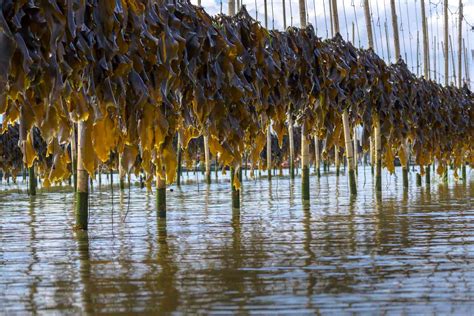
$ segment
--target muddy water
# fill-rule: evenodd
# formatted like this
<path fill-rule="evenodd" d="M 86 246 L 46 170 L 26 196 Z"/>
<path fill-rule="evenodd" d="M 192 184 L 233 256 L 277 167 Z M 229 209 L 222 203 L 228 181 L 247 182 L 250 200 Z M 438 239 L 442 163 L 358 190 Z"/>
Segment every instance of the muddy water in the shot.
<path fill-rule="evenodd" d="M 311 203 L 309 207 L 301 203 L 300 178 L 292 181 L 287 177 L 244 181 L 241 212 L 231 210 L 229 183 L 222 178 L 211 185 L 191 183 L 168 193 L 168 215 L 166 220 L 158 220 L 155 211 L 155 196 L 135 186 L 123 193 L 116 189 L 112 193 L 105 178 L 100 189 L 95 183 L 90 204 L 90 228 L 88 233 L 74 231 L 73 195 L 66 191 L 43 193 L 32 199 L 15 192 L 15 186 L 2 184 L 0 190 L 11 189 L 0 194 L 0 313 L 51 312 L 79 313 L 144 312 L 153 313 L 287 313 L 304 314 L 344 312 L 470 313 L 474 307 L 474 173 L 468 169 L 469 180 L 465 183 L 451 179 L 447 186 L 435 178 L 430 187 L 415 187 L 415 173 L 410 174 L 411 188 L 405 192 L 401 186 L 401 174 L 385 175 L 382 196 L 374 194 L 369 168 L 359 170 L 357 199 L 349 199 L 347 178 L 324 173 L 321 178 L 311 177 Z M 189 174 L 189 180 L 195 180 L 197 175 Z"/>

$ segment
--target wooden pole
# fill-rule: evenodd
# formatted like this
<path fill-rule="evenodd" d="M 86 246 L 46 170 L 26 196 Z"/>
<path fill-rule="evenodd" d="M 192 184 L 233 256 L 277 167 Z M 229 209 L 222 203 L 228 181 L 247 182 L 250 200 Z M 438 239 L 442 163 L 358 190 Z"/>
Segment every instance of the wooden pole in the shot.
<path fill-rule="evenodd" d="M 373 124 L 374 130 L 373 134 L 374 138 L 371 142 L 372 146 L 372 155 L 371 159 L 372 165 L 373 170 L 375 164 L 375 185 L 376 191 L 381 191 L 381 147 L 380 128 L 380 124 L 379 119 L 377 114 L 374 114 Z M 373 33 L 371 21 L 370 8 L 369 0 L 364 0 L 364 12 L 365 16 L 369 48 L 374 49 L 374 44 Z"/>
<path fill-rule="evenodd" d="M 304 122 L 301 127 L 301 155 L 302 177 L 302 199 L 305 201 L 309 201 L 310 197 L 309 172 L 309 143 L 305 133 L 307 133 L 305 125 L 304 126 Z M 306 17 L 306 9 L 305 0 L 299 0 L 299 4 L 300 22 L 301 28 L 306 28 L 307 24 Z"/>
<path fill-rule="evenodd" d="M 342 119 L 344 132 L 345 146 L 346 156 L 348 164 L 349 172 L 349 179 L 350 193 L 354 195 L 357 194 L 356 182 L 355 175 L 355 170 L 354 151 L 352 142 L 351 137 L 349 121 L 349 116 L 347 110 L 344 110 L 342 114 Z M 338 15 L 337 0 L 332 0 L 332 11 L 333 17 L 334 29 L 336 33 L 340 33 L 339 20 Z"/>
<path fill-rule="evenodd" d="M 264 18 L 265 28 L 268 29 L 268 13 L 267 0 L 264 0 Z"/>
<path fill-rule="evenodd" d="M 331 31 L 331 37 L 334 37 L 335 33 L 334 28 L 333 17 L 332 0 L 329 0 L 329 12 Z"/>
<path fill-rule="evenodd" d="M 79 229 L 86 230 L 88 229 L 88 186 L 89 182 L 88 180 L 89 176 L 86 170 L 84 165 L 83 158 L 89 154 L 86 152 L 87 148 L 85 145 L 86 143 L 86 124 L 83 120 L 78 123 L 78 139 L 77 162 L 77 181 L 76 204 L 76 224 Z"/>
<path fill-rule="evenodd" d="M 125 188 L 125 172 L 123 164 L 123 153 L 119 153 L 119 167 L 118 165 L 119 171 L 119 182 L 120 190 L 122 190 L 122 192 Z"/>
<path fill-rule="evenodd" d="M 315 170 L 318 177 L 319 179 L 321 175 L 320 170 L 320 153 L 319 144 L 319 140 L 318 136 L 314 136 L 315 154 Z"/>
<path fill-rule="evenodd" d="M 374 113 L 373 125 L 374 131 L 374 140 L 373 142 L 375 166 L 375 187 L 376 191 L 381 191 L 381 144 L 380 123 L 379 118 L 377 113 Z M 373 33 L 371 22 L 370 9 L 369 0 L 364 0 L 364 9 L 367 31 L 369 46 L 372 50 L 374 46 Z"/>
<path fill-rule="evenodd" d="M 230 168 L 231 178 L 231 187 L 232 201 L 232 205 L 233 209 L 240 209 L 240 189 L 237 189 L 234 185 L 234 177 L 239 176 L 239 168 L 236 169 L 233 167 Z M 229 16 L 231 16 L 235 15 L 235 0 L 229 0 Z M 265 27 L 267 28 L 268 24 L 267 17 L 267 1 L 265 0 L 264 4 L 265 8 Z"/>
<path fill-rule="evenodd" d="M 268 126 L 267 131 L 267 144 L 266 149 L 267 161 L 267 165 L 268 179 L 270 182 L 271 178 L 271 172 L 272 162 L 272 158 L 271 153 L 272 155 L 271 136 L 271 122 Z"/>
<path fill-rule="evenodd" d="M 424 55 L 423 53 L 424 69 L 424 76 L 426 80 L 429 80 L 430 76 L 429 71 L 430 62 L 429 61 L 429 44 L 428 31 L 426 15 L 425 10 L 425 1 L 421 0 L 421 15 L 422 23 L 423 43 L 423 47 Z M 425 169 L 425 181 L 428 186 L 430 183 L 430 165 L 428 165 Z"/>
<path fill-rule="evenodd" d="M 335 145 L 334 148 L 335 161 L 336 175 L 338 177 L 340 173 L 340 169 L 339 154 L 339 149 L 338 145 Z"/>
<path fill-rule="evenodd" d="M 395 57 L 396 63 L 401 58 L 400 45 L 398 25 L 398 20 L 396 11 L 395 0 L 390 0 L 392 20 L 392 24 L 394 37 Z M 405 164 L 402 167 L 402 180 L 404 188 L 408 188 L 409 184 L 408 178 L 409 166 L 409 161 L 408 156 L 409 158 L 408 147 L 408 141 L 406 138 L 402 143 L 402 151 L 404 151 L 405 156 L 407 160 Z"/>
<path fill-rule="evenodd" d="M 372 50 L 374 46 L 373 37 L 373 33 L 370 14 L 370 9 L 369 0 L 364 0 L 364 9 L 366 24 L 367 31 L 368 41 L 369 48 L 372 48 Z"/>
<path fill-rule="evenodd" d="M 234 209 L 240 209 L 240 190 L 235 187 L 234 184 L 234 179 L 237 175 L 238 177 L 238 169 L 236 169 L 233 167 L 230 168 L 231 178 L 232 207 Z"/>
<path fill-rule="evenodd" d="M 449 43 L 451 52 L 452 66 L 452 70 L 453 80 L 452 85 L 454 86 L 457 80 L 456 73 L 456 67 L 455 63 L 454 50 L 453 46 L 452 39 L 451 35 L 449 35 Z"/>
<path fill-rule="evenodd" d="M 157 197 L 157 207 L 158 217 L 161 218 L 166 218 L 166 181 L 165 171 L 164 166 L 162 172 L 161 173 L 157 167 L 157 170 L 156 175 Z"/>
<path fill-rule="evenodd" d="M 205 170 L 206 182 L 207 184 L 211 184 L 211 162 L 209 144 L 209 140 L 208 135 L 204 135 L 204 143 L 205 163 Z"/>
<path fill-rule="evenodd" d="M 235 0 L 229 0 L 228 3 L 228 15 L 230 16 L 234 16 L 236 12 L 235 4 Z"/>
<path fill-rule="evenodd" d="M 358 172 L 358 149 L 357 132 L 357 128 L 358 127 L 354 126 L 353 131 L 353 140 L 354 158 L 354 168 L 356 172 L 356 175 Z"/>
<path fill-rule="evenodd" d="M 177 182 L 177 186 L 180 186 L 181 184 L 182 164 L 182 140 L 181 131 L 178 131 L 177 140 L 177 177 L 176 175 Z"/>
<path fill-rule="evenodd" d="M 29 177 L 28 186 L 28 193 L 31 197 L 36 195 L 36 179 L 34 169 L 34 165 L 28 167 L 27 150 L 27 136 L 33 137 L 30 135 L 28 135 L 24 121 L 23 111 L 20 112 L 19 129 L 19 134 L 21 150 L 23 155 L 23 160 L 24 168 L 28 170 L 28 179 Z M 24 179 L 26 178 L 26 171 L 23 175 Z M 30 132 L 32 133 L 32 128 Z"/>
<path fill-rule="evenodd" d="M 463 11 L 463 5 L 462 0 L 459 0 L 459 11 L 458 28 L 459 32 L 458 33 L 458 86 L 461 90 L 462 86 L 462 62 L 463 42 L 462 33 Z M 461 171 L 463 181 L 466 182 L 466 165 L 464 161 L 465 160 L 462 160 L 462 164 Z M 467 68 L 466 70 L 466 79 L 467 77 Z M 467 58 L 467 56 L 464 57 Z"/>
<path fill-rule="evenodd" d="M 291 113 L 288 113 L 288 121 L 289 141 L 289 148 L 290 152 L 289 156 L 290 174 L 291 179 L 295 179 L 295 168 L 294 159 L 295 155 L 294 148 L 294 134 L 293 123 L 291 115 Z"/>
<path fill-rule="evenodd" d="M 463 52 L 462 45 L 462 32 L 463 12 L 463 5 L 462 0 L 459 0 L 459 9 L 458 30 L 458 87 L 462 89 L 462 50 Z"/>
<path fill-rule="evenodd" d="M 72 166 L 73 180 L 74 188 L 74 192 L 77 192 L 77 150 L 76 131 L 76 125 L 77 124 L 73 123 L 72 133 L 71 140 L 70 145 L 71 143 Z"/>
<path fill-rule="evenodd" d="M 286 31 L 287 26 L 286 15 L 286 0 L 282 0 L 283 16 L 283 26 Z"/>

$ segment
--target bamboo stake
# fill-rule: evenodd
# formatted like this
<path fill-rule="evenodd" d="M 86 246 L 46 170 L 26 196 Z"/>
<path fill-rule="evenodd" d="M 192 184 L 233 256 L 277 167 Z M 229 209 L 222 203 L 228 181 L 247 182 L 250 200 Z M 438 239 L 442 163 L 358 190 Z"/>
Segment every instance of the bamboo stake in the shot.
<path fill-rule="evenodd" d="M 301 156 L 302 178 L 302 199 L 305 201 L 309 201 L 310 197 L 309 172 L 309 143 L 307 139 L 306 134 L 307 133 L 306 128 L 303 123 L 301 127 Z M 299 6 L 300 20 L 301 28 L 305 28 L 307 26 L 306 15 L 306 11 L 305 0 L 299 0 Z"/>
<path fill-rule="evenodd" d="M 347 110 L 344 110 L 342 114 L 342 119 L 344 132 L 345 146 L 346 156 L 348 164 L 349 172 L 349 181 L 350 191 L 353 195 L 357 194 L 356 182 L 355 177 L 355 170 L 354 153 L 350 130 L 349 120 L 349 116 Z M 340 33 L 339 20 L 338 15 L 337 0 L 332 0 L 332 13 L 333 17 L 334 29 L 336 33 Z"/>
<path fill-rule="evenodd" d="M 425 1 L 421 0 L 421 12 L 422 24 L 423 42 L 423 46 L 424 56 L 423 54 L 424 62 L 424 76 L 426 80 L 429 80 L 430 76 L 429 71 L 430 62 L 429 61 L 429 44 L 428 31 L 426 15 L 425 10 Z M 428 186 L 430 183 L 430 165 L 428 165 L 425 169 L 425 181 Z"/>
<path fill-rule="evenodd" d="M 21 150 L 23 155 L 23 162 L 25 170 L 28 169 L 29 180 L 28 191 L 29 196 L 36 196 L 36 181 L 34 169 L 34 165 L 30 167 L 28 166 L 27 153 L 27 140 L 28 134 L 26 130 L 26 127 L 24 123 L 24 118 L 23 111 L 20 112 L 19 129 L 19 134 Z M 26 178 L 26 171 L 23 175 L 24 179 Z M 31 132 L 30 135 L 31 138 Z"/>
<path fill-rule="evenodd" d="M 302 177 L 302 199 L 305 201 L 309 201 L 310 197 L 309 186 L 309 143 L 306 137 L 306 129 L 303 123 L 301 130 L 301 145 L 302 143 L 301 152 Z"/>
<path fill-rule="evenodd" d="M 89 176 L 86 170 L 84 165 L 83 158 L 87 155 L 85 143 L 86 141 L 86 125 L 84 121 L 80 121 L 78 124 L 78 139 L 77 162 L 77 181 L 76 204 L 76 224 L 79 229 L 86 230 L 88 229 L 88 180 Z"/>
<path fill-rule="evenodd" d="M 233 209 L 240 209 L 240 190 L 235 187 L 234 184 L 234 178 L 235 176 L 239 176 L 239 167 L 236 169 L 233 167 L 230 168 L 231 176 L 231 185 L 232 201 L 232 205 Z M 231 16 L 235 15 L 235 0 L 229 0 L 229 16 Z M 268 28 L 267 5 L 267 1 L 265 0 L 264 4 L 265 6 L 265 27 Z M 216 179 L 217 177 L 217 172 L 216 174 Z"/>
<path fill-rule="evenodd" d="M 369 48 L 373 49 L 374 45 L 373 34 L 371 19 L 370 13 L 369 0 L 364 0 L 364 13 L 365 17 L 366 25 L 368 40 L 368 44 Z M 375 156 L 375 141 L 373 137 L 370 137 L 370 159 L 372 175 L 374 174 Z"/>
<path fill-rule="evenodd" d="M 240 190 L 235 187 L 234 184 L 234 179 L 237 175 L 238 177 L 238 170 L 239 168 L 236 169 L 233 167 L 230 168 L 231 177 L 231 181 L 232 201 L 232 208 L 235 209 L 240 209 Z"/>
<path fill-rule="evenodd" d="M 160 175 L 160 172 L 157 167 L 156 177 L 157 195 L 157 205 L 158 217 L 161 218 L 166 218 L 166 210 L 167 212 L 166 203 L 166 180 L 165 171 L 164 166 Z"/>
<path fill-rule="evenodd" d="M 205 172 L 206 180 L 207 184 L 211 184 L 211 162 L 209 144 L 209 140 L 208 135 L 204 135 L 204 143 L 205 163 Z"/>
<path fill-rule="evenodd" d="M 122 192 L 125 188 L 125 172 L 123 164 L 123 153 L 119 153 L 119 182 L 120 190 L 122 190 Z"/>
<path fill-rule="evenodd" d="M 267 158 L 267 165 L 268 179 L 270 182 L 272 175 L 271 177 L 272 158 L 271 153 L 272 155 L 271 136 L 271 123 L 270 123 L 267 129 L 267 146 L 266 150 Z"/>
<path fill-rule="evenodd" d="M 374 144 L 373 144 L 375 156 L 375 187 L 376 191 L 381 191 L 382 186 L 381 185 L 381 170 L 382 172 L 381 163 L 381 143 L 380 122 L 378 114 L 374 114 L 374 118 L 373 122 L 374 126 Z M 370 9 L 369 0 L 364 0 L 364 10 L 367 29 L 367 32 L 369 44 L 369 48 L 373 48 L 374 41 L 373 40 L 373 34 L 370 15 Z"/>
<path fill-rule="evenodd" d="M 290 171 L 290 175 L 291 179 L 295 179 L 295 168 L 294 159 L 295 155 L 294 150 L 294 134 L 293 123 L 292 118 L 290 112 L 288 115 L 288 121 L 289 141 L 289 147 L 290 153 L 289 157 Z"/>
<path fill-rule="evenodd" d="M 458 87 L 462 89 L 462 31 L 463 11 L 463 5 L 462 0 L 459 0 L 459 9 L 458 30 Z"/>
<path fill-rule="evenodd" d="M 319 144 L 319 140 L 318 136 L 316 136 L 314 137 L 315 153 L 315 170 L 318 177 L 319 179 L 321 175 L 320 170 L 320 153 Z"/>
<path fill-rule="evenodd" d="M 177 140 L 177 182 L 177 186 L 180 186 L 181 184 L 182 164 L 182 140 L 181 131 L 182 130 L 178 131 Z"/>
<path fill-rule="evenodd" d="M 449 27 L 448 4 L 448 0 L 445 0 L 444 3 L 444 56 L 445 84 L 446 88 L 449 84 L 449 45 L 448 41 L 450 40 L 449 35 L 448 29 Z M 443 177 L 443 180 L 447 180 L 447 169 L 446 167 L 445 174 L 446 176 Z"/>
<path fill-rule="evenodd" d="M 462 61 L 463 43 L 462 32 L 463 10 L 463 5 L 462 0 L 459 0 L 459 11 L 458 32 L 459 30 L 458 37 L 458 86 L 461 90 L 462 86 Z M 461 172 L 463 181 L 466 182 L 466 175 L 467 177 L 466 168 L 466 164 L 463 159 L 462 161 Z M 466 67 L 465 76 L 467 80 L 467 78 L 468 70 Z M 467 59 L 467 56 L 465 56 L 465 59 Z"/>
<path fill-rule="evenodd" d="M 234 16 L 236 11 L 235 6 L 235 0 L 229 0 L 228 3 L 228 10 L 229 16 Z"/>
<path fill-rule="evenodd" d="M 74 122 L 73 125 L 71 140 L 70 145 L 71 145 L 72 165 L 73 180 L 74 188 L 74 192 L 77 192 L 77 151 L 76 132 L 76 125 Z"/>
<path fill-rule="evenodd" d="M 456 69 L 455 60 L 452 39 L 451 35 L 449 35 L 449 43 L 451 52 L 452 66 L 453 80 L 452 84 L 454 87 L 456 80 L 457 82 Z"/>
<path fill-rule="evenodd" d="M 395 4 L 395 0 L 390 0 L 392 20 L 392 24 L 394 37 L 395 57 L 396 62 L 401 58 L 399 34 L 397 16 Z M 402 177 L 403 187 L 408 189 L 409 183 L 408 179 L 409 165 L 409 161 L 408 156 L 409 158 L 408 147 L 408 139 L 404 139 L 401 146 L 407 160 L 404 166 L 402 166 Z"/>
<path fill-rule="evenodd" d="M 357 128 L 356 125 L 353 129 L 353 139 L 354 157 L 354 169 L 357 175 L 358 171 L 358 151 L 357 132 Z"/>

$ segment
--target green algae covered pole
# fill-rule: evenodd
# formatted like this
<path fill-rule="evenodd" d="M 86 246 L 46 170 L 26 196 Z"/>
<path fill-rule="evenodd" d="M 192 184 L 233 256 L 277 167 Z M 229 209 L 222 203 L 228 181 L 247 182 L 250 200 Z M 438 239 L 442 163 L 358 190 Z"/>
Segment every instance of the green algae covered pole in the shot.
<path fill-rule="evenodd" d="M 177 181 L 177 186 L 180 186 L 181 184 L 182 163 L 182 148 L 181 144 L 182 140 L 181 134 L 182 133 L 178 132 L 177 137 L 177 173 L 176 177 Z"/>
<path fill-rule="evenodd" d="M 320 168 L 320 155 L 319 144 L 319 140 L 318 136 L 316 136 L 314 137 L 315 151 L 315 164 L 316 174 L 319 179 L 321 177 Z"/>
<path fill-rule="evenodd" d="M 157 207 L 158 217 L 161 218 L 165 218 L 166 216 L 166 179 L 162 177 L 164 176 L 159 174 L 161 173 L 159 172 L 156 173 L 157 199 Z"/>
<path fill-rule="evenodd" d="M 232 203 L 232 208 L 235 209 L 240 209 L 240 190 L 235 187 L 234 182 L 234 177 L 238 175 L 236 175 L 238 171 L 239 170 L 236 171 L 234 167 L 231 167 L 230 171 L 231 177 L 231 183 Z"/>
<path fill-rule="evenodd" d="M 86 126 L 84 121 L 80 121 L 78 124 L 78 141 L 77 164 L 77 181 L 76 204 L 76 224 L 77 228 L 84 230 L 88 230 L 88 177 L 89 177 L 84 165 L 83 158 L 87 155 L 86 150 L 85 141 L 86 143 Z"/>
<path fill-rule="evenodd" d="M 295 179 L 295 171 L 294 156 L 295 158 L 294 151 L 294 136 L 293 123 L 292 119 L 291 114 L 288 114 L 288 122 L 289 142 L 289 151 L 290 149 L 289 158 L 290 175 L 291 179 Z"/>
<path fill-rule="evenodd" d="M 29 191 L 31 196 L 32 196 L 36 195 L 36 191 L 37 183 L 36 179 L 34 166 L 33 166 L 28 169 L 29 175 Z"/>
<path fill-rule="evenodd" d="M 208 134 L 203 136 L 204 140 L 204 144 L 205 164 L 205 172 L 206 182 L 207 184 L 211 184 L 211 161 L 209 143 L 209 138 Z"/>
<path fill-rule="evenodd" d="M 125 171 L 123 165 L 123 161 L 122 157 L 123 153 L 119 154 L 119 180 L 120 190 L 122 190 L 122 192 L 125 188 Z"/>
<path fill-rule="evenodd" d="M 347 111 L 344 111 L 342 115 L 345 142 L 346 154 L 349 171 L 349 181 L 350 193 L 355 196 L 357 193 L 355 174 L 355 161 L 354 156 L 353 143 L 351 139 L 349 124 L 348 115 Z"/>
<path fill-rule="evenodd" d="M 301 130 L 301 153 L 302 175 L 302 199 L 306 201 L 309 201 L 310 197 L 309 172 L 309 143 L 306 137 L 306 129 L 303 123 Z"/>
<path fill-rule="evenodd" d="M 271 177 L 272 177 L 271 173 L 272 165 L 272 159 L 271 152 L 272 154 L 271 133 L 271 122 L 268 126 L 267 133 L 267 146 L 266 150 L 267 158 L 267 164 L 268 180 L 271 181 Z"/>
<path fill-rule="evenodd" d="M 74 192 L 77 192 L 77 160 L 76 131 L 76 125 L 74 122 L 72 130 L 71 143 L 70 141 L 72 160 L 72 168 L 73 178 Z"/>

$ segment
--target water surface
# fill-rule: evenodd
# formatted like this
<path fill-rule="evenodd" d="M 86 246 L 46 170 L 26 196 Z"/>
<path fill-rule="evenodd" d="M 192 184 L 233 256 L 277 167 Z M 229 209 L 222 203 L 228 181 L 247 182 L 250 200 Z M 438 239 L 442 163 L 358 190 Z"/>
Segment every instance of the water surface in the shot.
<path fill-rule="evenodd" d="M 155 207 L 155 196 L 136 186 L 124 192 L 115 189 L 112 194 L 104 177 L 100 190 L 96 182 L 90 201 L 90 224 L 88 233 L 74 231 L 73 194 L 65 190 L 40 194 L 32 199 L 15 191 L 23 185 L 0 185 L 0 200 L 0 313 L 51 312 L 84 313 L 138 312 L 183 313 L 291 313 L 298 314 L 363 312 L 426 313 L 470 313 L 474 307 L 474 184 L 470 175 L 468 183 L 451 179 L 447 186 L 434 177 L 431 186 L 415 187 L 415 172 L 410 174 L 410 190 L 402 190 L 401 169 L 394 175 L 384 175 L 382 196 L 374 194 L 369 168 L 359 168 L 358 197 L 350 200 L 346 176 L 335 177 L 334 172 L 311 178 L 311 206 L 301 204 L 300 177 L 293 182 L 287 177 L 244 181 L 241 212 L 231 209 L 229 181 L 220 175 L 219 182 L 211 185 L 191 183 L 167 192 L 168 215 L 166 220 L 157 219 Z M 203 180 L 202 175 L 190 173 L 184 180 Z"/>

